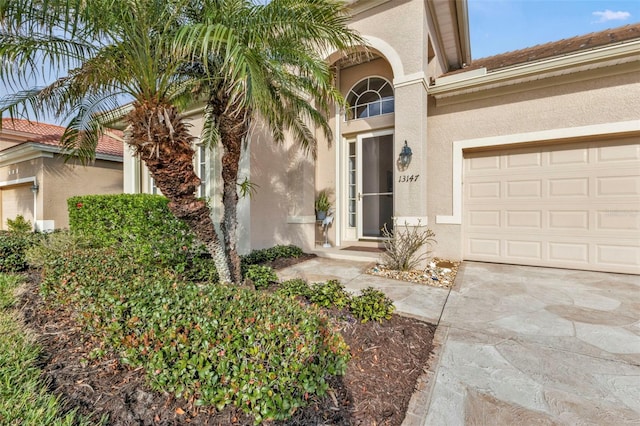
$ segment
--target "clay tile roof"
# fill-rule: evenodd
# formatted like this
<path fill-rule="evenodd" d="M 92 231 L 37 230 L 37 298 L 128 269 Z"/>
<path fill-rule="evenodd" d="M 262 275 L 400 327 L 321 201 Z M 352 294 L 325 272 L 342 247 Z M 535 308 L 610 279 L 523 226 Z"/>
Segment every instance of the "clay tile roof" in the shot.
<path fill-rule="evenodd" d="M 485 67 L 488 72 L 509 67 L 567 55 L 571 53 L 593 49 L 599 47 L 640 39 L 640 22 L 620 27 L 578 36 L 538 45 L 523 49 L 474 60 L 466 68 L 448 73 L 452 74 Z"/>
<path fill-rule="evenodd" d="M 54 146 L 59 146 L 59 142 L 64 132 L 65 128 L 60 126 L 32 121 L 21 119 L 2 118 L 2 130 L 10 130 L 21 133 L 26 135 L 27 140 L 20 143 L 34 142 Z M 123 157 L 123 142 L 116 137 L 122 137 L 122 132 L 117 130 L 109 130 L 115 137 L 104 135 L 100 139 L 95 153 L 117 156 Z"/>

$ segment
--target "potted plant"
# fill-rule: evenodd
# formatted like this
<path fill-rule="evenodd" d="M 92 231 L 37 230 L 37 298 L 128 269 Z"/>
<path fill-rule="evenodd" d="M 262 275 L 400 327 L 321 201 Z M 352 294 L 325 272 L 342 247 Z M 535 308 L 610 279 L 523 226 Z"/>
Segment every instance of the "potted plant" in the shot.
<path fill-rule="evenodd" d="M 321 190 L 318 195 L 315 202 L 316 218 L 318 220 L 324 220 L 327 214 L 331 207 L 331 203 L 328 197 L 327 191 Z"/>

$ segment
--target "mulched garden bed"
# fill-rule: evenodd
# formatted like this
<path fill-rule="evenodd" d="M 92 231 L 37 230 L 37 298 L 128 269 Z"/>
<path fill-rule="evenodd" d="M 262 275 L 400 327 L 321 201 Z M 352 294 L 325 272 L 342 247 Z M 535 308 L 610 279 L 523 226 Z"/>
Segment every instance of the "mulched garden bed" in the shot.
<path fill-rule="evenodd" d="M 92 416 L 96 421 L 106 415 L 111 425 L 253 425 L 253 419 L 230 407 L 219 413 L 209 407 L 197 407 L 190 401 L 151 391 L 145 385 L 143 370 L 131 370 L 121 365 L 115 356 L 90 361 L 89 352 L 93 347 L 90 336 L 82 334 L 66 311 L 48 309 L 43 303 L 38 293 L 38 274 L 30 274 L 28 283 L 20 297 L 20 308 L 26 325 L 34 331 L 43 349 L 41 367 L 52 392 L 61 395 L 69 408 L 77 408 L 81 413 Z M 330 393 L 322 398 L 311 396 L 307 407 L 297 410 L 292 418 L 284 422 L 270 422 L 275 425 L 401 425 L 418 377 L 424 372 L 431 349 L 435 326 L 417 320 L 395 315 L 392 319 L 381 324 L 373 322 L 363 324 L 344 312 L 332 312 L 351 351 L 352 358 L 344 376 L 330 379 Z M 289 266 L 291 261 L 282 261 L 272 266 L 279 267 Z"/>

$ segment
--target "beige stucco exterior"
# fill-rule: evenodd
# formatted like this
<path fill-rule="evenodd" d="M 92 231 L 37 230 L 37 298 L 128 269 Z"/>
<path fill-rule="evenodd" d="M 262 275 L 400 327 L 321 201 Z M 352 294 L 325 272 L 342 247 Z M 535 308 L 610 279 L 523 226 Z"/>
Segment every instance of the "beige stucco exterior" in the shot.
<path fill-rule="evenodd" d="M 333 124 L 343 143 L 355 139 L 358 134 L 385 129 L 394 130 L 396 155 L 407 140 L 413 152 L 412 163 L 406 173 L 420 176 L 420 180 L 402 185 L 397 181 L 402 172 L 394 170 L 394 216 L 415 224 L 418 220 L 436 232 L 438 243 L 433 253 L 437 256 L 459 260 L 463 258 L 463 227 L 460 219 L 452 220 L 454 197 L 461 197 L 461 181 L 455 182 L 452 175 L 459 172 L 454 159 L 454 142 L 482 139 L 483 149 L 491 149 L 491 138 L 502 137 L 495 145 L 508 144 L 510 135 L 531 134 L 526 143 L 530 145 L 568 142 L 585 138 L 583 128 L 592 128 L 595 135 L 588 137 L 616 141 L 622 136 L 640 138 L 640 129 L 628 124 L 640 120 L 640 77 L 637 53 L 633 60 L 630 48 L 608 61 L 609 52 L 578 65 L 565 66 L 559 71 L 550 65 L 548 70 L 541 65 L 534 76 L 524 71 L 522 75 L 501 82 L 474 86 L 473 78 L 482 79 L 486 73 L 475 71 L 466 76 L 454 77 L 458 82 L 467 78 L 473 90 L 465 90 L 465 83 L 458 83 L 456 90 L 430 90 L 436 85 L 432 78 L 442 72 L 444 65 L 437 58 L 443 56 L 435 42 L 435 59 L 423 61 L 418 72 L 425 76 L 420 80 L 410 80 L 405 76 L 393 75 L 395 90 L 395 114 Z M 385 20 L 403 10 L 409 11 L 413 18 L 405 17 L 408 28 L 417 23 L 416 14 L 428 15 L 428 11 L 415 9 L 418 5 L 407 2 L 377 8 L 361 20 L 356 17 L 354 26 L 371 39 L 380 38 L 392 44 L 405 35 L 384 24 Z M 391 66 L 385 67 L 381 64 L 392 62 L 398 58 L 381 58 L 374 61 L 345 69 L 340 72 L 340 87 L 344 95 L 359 78 L 378 75 L 390 78 Z M 336 184 L 336 162 L 330 159 L 346 155 L 339 146 L 321 153 L 318 160 L 321 170 L 317 174 L 317 188 L 336 186 L 337 192 L 345 185 L 344 179 Z M 416 73 L 416 57 L 406 42 L 396 50 L 403 67 L 397 67 Z M 332 229 L 331 237 L 341 245 L 351 245 L 338 219 L 338 225 Z M 411 29 L 415 34 L 432 34 L 429 24 L 432 19 L 426 18 L 423 30 Z M 417 40 L 410 40 L 423 52 L 429 48 Z M 336 214 L 344 221 L 344 208 Z M 536 133 L 546 133 L 537 141 Z"/>
<path fill-rule="evenodd" d="M 579 81 L 572 81 L 576 76 L 564 76 L 522 85 L 517 92 L 504 94 L 499 90 L 489 91 L 480 99 L 464 100 L 464 95 L 454 103 L 440 107 L 432 97 L 429 105 L 428 164 L 430 179 L 438 184 L 430 186 L 427 194 L 428 214 L 432 228 L 439 237 L 438 253 L 446 257 L 460 256 L 462 240 L 462 227 L 458 225 L 437 224 L 436 215 L 451 215 L 453 202 L 452 169 L 453 142 L 471 139 L 487 138 L 558 129 L 558 138 L 551 143 L 562 143 L 573 139 L 564 137 L 561 130 L 593 125 L 639 120 L 640 102 L 640 81 L 636 66 L 625 65 L 608 68 L 609 76 L 603 75 L 602 70 L 589 72 L 592 78 Z"/>
<path fill-rule="evenodd" d="M 4 165 L 0 165 L 0 216 L 2 220 L 2 229 L 6 229 L 6 220 L 15 218 L 18 213 L 37 225 L 37 230 L 47 230 L 67 228 L 69 224 L 66 200 L 72 196 L 94 194 L 109 194 L 122 193 L 123 184 L 122 163 L 118 161 L 99 159 L 89 166 L 75 165 L 71 161 L 66 163 L 60 154 L 39 151 L 34 144 L 24 151 L 27 159 L 14 158 L 3 161 Z M 34 194 L 31 189 L 36 182 L 39 190 Z"/>
<path fill-rule="evenodd" d="M 363 144 L 371 138 L 393 137 L 392 169 L 385 170 L 393 196 L 393 217 L 401 224 L 434 229 L 438 243 L 433 249 L 434 255 L 454 260 L 463 260 L 465 250 L 463 184 L 463 167 L 470 153 L 485 149 L 495 153 L 521 146 L 549 146 L 594 140 L 614 145 L 621 140 L 640 140 L 640 40 L 633 40 L 495 70 L 475 69 L 465 72 L 464 68 L 470 59 L 466 2 L 426 2 L 419 0 L 364 0 L 351 2 L 354 14 L 351 25 L 367 42 L 367 55 L 346 56 L 340 52 L 328 53 L 327 60 L 335 70 L 337 86 L 345 97 L 358 82 L 371 77 L 380 77 L 392 84 L 394 92 L 394 112 L 374 117 L 346 120 L 343 110 L 330 111 L 329 122 L 334 135 L 331 144 L 322 134 L 318 134 L 317 158 L 312 158 L 299 150 L 293 140 L 281 145 L 273 144 L 267 130 L 256 124 L 243 162 L 241 177 L 248 176 L 259 189 L 251 199 L 243 199 L 240 211 L 240 251 L 292 242 L 310 251 L 322 245 L 321 224 L 314 218 L 314 198 L 319 191 L 327 189 L 332 196 L 334 219 L 328 234 L 330 244 L 338 249 L 346 246 L 378 244 L 380 239 L 363 237 L 360 224 L 349 223 L 354 184 L 359 196 L 363 184 L 350 181 L 350 167 L 359 163 Z M 216 168 L 217 150 L 213 148 L 209 181 L 216 216 L 220 214 Z M 394 165 L 406 141 L 413 154 L 409 166 L 403 170 Z M 196 135 L 201 119 L 195 111 L 191 113 Z M 640 273 L 640 250 L 636 264 Z M 360 169 L 354 176 L 363 176 Z"/>

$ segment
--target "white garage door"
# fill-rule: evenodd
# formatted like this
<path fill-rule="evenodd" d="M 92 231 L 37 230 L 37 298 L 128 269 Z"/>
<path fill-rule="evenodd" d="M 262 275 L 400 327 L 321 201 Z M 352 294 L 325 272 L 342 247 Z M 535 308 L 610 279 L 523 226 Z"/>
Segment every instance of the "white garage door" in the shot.
<path fill-rule="evenodd" d="M 517 264 L 547 266 L 640 274 L 640 140 L 631 139 L 582 143 L 465 153 L 464 170 L 463 242 L 465 259 Z"/>
<path fill-rule="evenodd" d="M 1 201 L 0 210 L 1 214 L 0 215 L 1 224 L 0 229 L 7 229 L 6 219 L 15 219 L 17 215 L 22 215 L 27 220 L 33 223 L 33 217 L 34 197 L 30 189 L 30 184 L 28 185 L 18 186 L 6 188 L 2 188 L 0 196 Z"/>

